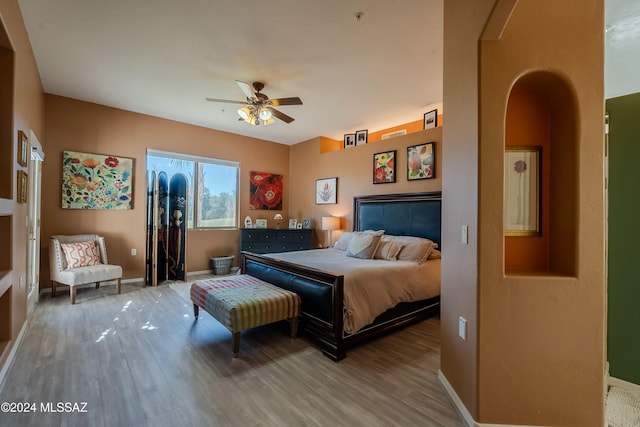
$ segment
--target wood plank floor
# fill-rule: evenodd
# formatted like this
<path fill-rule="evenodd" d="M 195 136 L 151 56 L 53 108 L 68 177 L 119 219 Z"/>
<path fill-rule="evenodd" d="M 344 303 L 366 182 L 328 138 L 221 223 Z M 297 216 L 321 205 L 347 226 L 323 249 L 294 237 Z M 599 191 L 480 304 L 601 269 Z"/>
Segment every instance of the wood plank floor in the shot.
<path fill-rule="evenodd" d="M 124 283 L 122 295 L 115 294 L 115 286 L 78 289 L 77 304 L 72 306 L 63 287 L 56 298 L 44 293 L 31 318 L 21 347 L 0 391 L 0 402 L 36 403 L 37 413 L 0 413 L 0 426 L 383 426 L 464 426 L 437 379 L 440 355 L 438 318 L 432 318 L 351 350 L 343 361 L 335 363 L 328 359 L 302 334 L 296 339 L 289 338 L 286 323 L 262 327 L 242 333 L 239 358 L 232 358 L 230 333 L 203 310 L 198 321 L 194 322 L 191 304 L 183 287 L 164 285 L 154 288 Z M 86 404 L 85 413 L 52 412 L 46 405 L 56 406 L 58 402 Z"/>

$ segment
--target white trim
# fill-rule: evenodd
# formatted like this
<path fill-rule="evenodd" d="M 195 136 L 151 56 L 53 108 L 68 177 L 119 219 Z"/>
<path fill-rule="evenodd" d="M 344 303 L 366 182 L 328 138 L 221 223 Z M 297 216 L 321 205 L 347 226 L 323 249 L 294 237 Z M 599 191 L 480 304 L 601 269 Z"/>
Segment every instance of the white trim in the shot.
<path fill-rule="evenodd" d="M 466 426 L 469 427 L 473 427 L 478 424 L 476 424 L 473 418 L 459 397 L 444 375 L 441 370 L 438 370 L 438 378 L 442 386 L 454 405 Z"/>
<path fill-rule="evenodd" d="M 610 376 L 608 379 L 608 385 L 610 386 L 614 386 L 622 388 L 626 390 L 632 391 L 636 393 L 640 394 L 640 385 Z"/>
<path fill-rule="evenodd" d="M 12 366 L 15 359 L 18 348 L 21 346 L 25 332 L 33 316 L 29 316 L 24 323 L 21 329 L 3 366 L 0 370 L 0 392 L 2 391 L 6 377 L 8 372 Z"/>
<path fill-rule="evenodd" d="M 468 427 L 512 427 L 517 426 L 510 424 L 497 424 L 479 423 L 475 421 L 459 397 L 442 372 L 438 369 L 438 378 L 442 386 L 456 408 L 464 423 Z M 519 427 L 540 427 L 542 426 L 520 425 L 516 425 Z"/>
<path fill-rule="evenodd" d="M 220 165 L 226 166 L 235 167 L 239 169 L 240 165 L 240 161 L 235 161 L 222 159 L 199 156 L 173 152 L 164 151 L 153 149 L 147 148 L 146 152 L 147 156 L 163 157 L 195 162 L 199 162 Z"/>

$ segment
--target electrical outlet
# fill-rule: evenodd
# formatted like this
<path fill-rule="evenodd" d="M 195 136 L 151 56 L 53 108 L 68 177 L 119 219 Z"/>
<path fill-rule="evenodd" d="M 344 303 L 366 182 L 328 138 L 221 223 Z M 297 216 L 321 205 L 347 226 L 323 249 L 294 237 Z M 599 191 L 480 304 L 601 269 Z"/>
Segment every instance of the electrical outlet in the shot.
<path fill-rule="evenodd" d="M 131 249 L 131 254 L 132 256 L 136 256 L 137 254 L 137 250 L 134 248 Z"/>
<path fill-rule="evenodd" d="M 464 340 L 466 340 L 467 328 L 467 320 L 464 318 L 460 316 L 459 319 L 459 337 Z"/>

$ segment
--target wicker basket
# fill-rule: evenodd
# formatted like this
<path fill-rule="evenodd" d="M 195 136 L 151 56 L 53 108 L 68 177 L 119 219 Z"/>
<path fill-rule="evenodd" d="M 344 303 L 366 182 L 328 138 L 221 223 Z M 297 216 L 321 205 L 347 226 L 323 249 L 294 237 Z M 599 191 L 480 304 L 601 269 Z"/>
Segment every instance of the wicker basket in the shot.
<path fill-rule="evenodd" d="M 231 269 L 232 263 L 234 258 L 234 254 L 229 256 L 211 257 L 211 265 L 215 275 L 220 275 L 229 274 Z"/>

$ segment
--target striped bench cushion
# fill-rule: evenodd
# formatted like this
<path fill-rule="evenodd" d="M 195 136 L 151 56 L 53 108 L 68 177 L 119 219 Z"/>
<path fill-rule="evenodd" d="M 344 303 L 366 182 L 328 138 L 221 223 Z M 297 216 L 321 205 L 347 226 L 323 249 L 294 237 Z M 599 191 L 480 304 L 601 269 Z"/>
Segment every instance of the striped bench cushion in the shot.
<path fill-rule="evenodd" d="M 286 319 L 297 317 L 300 311 L 300 299 L 297 294 L 275 286 L 249 275 L 244 274 L 196 281 L 191 284 L 190 293 L 191 299 L 196 305 L 209 313 L 232 332 L 236 332 Z"/>

